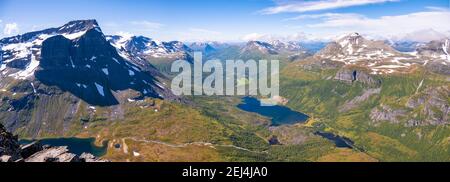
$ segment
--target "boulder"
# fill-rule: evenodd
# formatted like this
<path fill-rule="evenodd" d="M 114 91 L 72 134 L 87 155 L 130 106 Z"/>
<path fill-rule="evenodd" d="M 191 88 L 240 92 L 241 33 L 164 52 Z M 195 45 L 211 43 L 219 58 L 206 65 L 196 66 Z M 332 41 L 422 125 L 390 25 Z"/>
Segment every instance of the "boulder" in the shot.
<path fill-rule="evenodd" d="M 12 162 L 11 156 L 7 155 L 4 155 L 0 156 L 0 162 Z"/>
<path fill-rule="evenodd" d="M 82 153 L 79 158 L 81 158 L 79 159 L 83 162 L 109 162 L 108 160 L 100 159 L 96 157 L 90 153 Z"/>
<path fill-rule="evenodd" d="M 67 146 L 61 146 L 57 147 L 53 147 L 40 151 L 25 159 L 25 162 L 73 162 L 78 161 L 78 159 L 75 154 L 69 153 L 68 152 Z"/>

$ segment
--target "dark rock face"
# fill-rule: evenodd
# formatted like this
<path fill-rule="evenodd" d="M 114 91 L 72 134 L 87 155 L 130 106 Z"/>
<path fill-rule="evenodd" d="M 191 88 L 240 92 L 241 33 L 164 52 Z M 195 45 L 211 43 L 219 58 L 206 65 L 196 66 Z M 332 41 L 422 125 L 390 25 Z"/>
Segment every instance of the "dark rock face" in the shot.
<path fill-rule="evenodd" d="M 138 91 L 144 96 L 148 96 L 157 98 L 161 97 L 155 89 L 162 90 L 162 88 L 156 87 L 154 77 L 132 64 L 124 60 L 109 43 L 105 38 L 103 34 L 96 29 L 91 29 L 78 39 L 70 40 L 62 36 L 56 36 L 49 38 L 43 42 L 40 68 L 35 74 L 36 78 L 44 84 L 56 86 L 75 95 L 90 104 L 104 106 L 115 105 L 119 103 L 114 96 L 112 91 L 131 89 Z"/>
<path fill-rule="evenodd" d="M 27 158 L 36 153 L 44 149 L 44 147 L 37 141 L 35 141 L 33 142 L 23 146 L 21 146 L 21 155 L 23 158 Z"/>
<path fill-rule="evenodd" d="M 47 35 L 70 34 L 80 32 L 95 28 L 100 30 L 96 21 L 97 20 L 78 20 L 76 21 L 72 21 L 60 27 L 54 28 L 45 29 L 45 30 L 31 32 L 20 35 L 5 38 L 0 40 L 0 45 L 4 45 L 19 44 L 24 43 L 22 44 L 32 43 L 33 45 L 28 48 L 32 54 L 28 54 L 28 52 L 26 56 L 16 56 L 20 53 L 15 49 L 5 50 L 0 50 L 0 55 L 2 55 L 4 59 L 3 61 L 8 61 L 6 65 L 9 68 L 24 69 L 26 65 L 30 63 L 32 55 L 36 55 L 40 51 L 36 51 L 41 47 L 37 40 L 40 40 L 42 35 Z M 22 54 L 24 53 L 22 50 Z"/>
<path fill-rule="evenodd" d="M 270 145 L 281 145 L 281 144 L 278 139 L 277 136 L 272 136 L 268 141 Z"/>
<path fill-rule="evenodd" d="M 33 142 L 27 145 L 21 146 L 19 145 L 18 138 L 5 130 L 3 126 L 0 123 L 0 162 L 109 162 L 106 160 L 100 159 L 88 153 L 84 153 L 80 156 L 70 153 L 66 146 L 59 146 L 55 147 L 43 146 L 38 142 Z"/>
<path fill-rule="evenodd" d="M 371 85 L 379 85 L 380 83 L 380 81 L 373 78 L 368 74 L 362 71 L 344 68 L 340 70 L 339 70 L 334 78 L 334 79 L 350 83 L 356 82 L 356 81 L 360 82 L 364 84 Z"/>

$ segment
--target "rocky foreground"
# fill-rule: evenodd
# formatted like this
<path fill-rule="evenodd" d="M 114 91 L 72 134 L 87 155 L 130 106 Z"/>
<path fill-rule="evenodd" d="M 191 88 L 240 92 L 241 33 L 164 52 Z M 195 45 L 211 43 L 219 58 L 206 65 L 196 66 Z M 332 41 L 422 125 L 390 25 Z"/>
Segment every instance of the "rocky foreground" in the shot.
<path fill-rule="evenodd" d="M 93 155 L 89 153 L 84 153 L 79 156 L 70 152 L 66 146 L 53 146 L 43 145 L 36 141 L 26 145 L 19 145 L 18 137 L 6 131 L 3 125 L 0 124 L 0 162 L 109 162 L 106 160 L 98 158 Z"/>

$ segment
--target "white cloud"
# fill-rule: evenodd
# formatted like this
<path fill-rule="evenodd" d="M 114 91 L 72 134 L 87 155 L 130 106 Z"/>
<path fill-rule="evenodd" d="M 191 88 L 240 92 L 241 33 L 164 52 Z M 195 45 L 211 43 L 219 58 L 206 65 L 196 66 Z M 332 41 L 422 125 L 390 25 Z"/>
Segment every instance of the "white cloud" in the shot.
<path fill-rule="evenodd" d="M 282 3 L 280 3 L 276 6 L 267 8 L 260 11 L 263 14 L 273 14 L 293 12 L 302 12 L 317 11 L 324 10 L 335 9 L 354 6 L 358 6 L 372 4 L 376 4 L 388 2 L 394 2 L 400 0 L 319 0 L 317 1 L 289 1 Z"/>
<path fill-rule="evenodd" d="M 327 37 L 322 37 L 317 35 L 309 34 L 303 32 L 299 32 L 297 33 L 290 34 L 284 35 L 270 34 L 254 33 L 248 34 L 241 37 L 241 40 L 246 41 L 271 41 L 275 40 L 288 41 L 300 41 L 304 42 L 319 41 L 328 41 L 331 39 Z"/>
<path fill-rule="evenodd" d="M 300 15 L 296 17 L 284 19 L 284 21 L 298 20 L 311 19 L 328 19 L 330 20 L 335 19 L 354 18 L 360 18 L 365 17 L 359 14 L 347 13 L 343 14 L 339 13 L 326 13 L 322 14 L 308 14 Z"/>
<path fill-rule="evenodd" d="M 145 21 L 132 21 L 131 24 L 134 25 L 138 26 L 143 29 L 146 30 L 156 30 L 161 28 L 166 25 L 160 23 L 147 21 L 143 20 Z"/>
<path fill-rule="evenodd" d="M 3 33 L 6 35 L 9 35 L 18 33 L 19 32 L 19 28 L 17 23 L 9 23 L 5 24 L 5 25 Z"/>
<path fill-rule="evenodd" d="M 406 32 L 412 32 L 426 29 L 430 29 L 442 32 L 450 31 L 450 11 L 426 11 L 424 12 L 417 12 L 409 14 L 393 16 L 384 16 L 377 18 L 371 18 L 361 15 L 355 15 L 343 14 L 336 16 L 328 16 L 327 14 L 311 15 L 304 16 L 299 18 L 320 18 L 322 22 L 306 25 L 306 27 L 317 30 L 318 29 L 329 32 L 345 31 L 350 32 L 359 32 L 365 34 L 388 37 L 405 35 Z"/>
<path fill-rule="evenodd" d="M 116 36 L 117 35 L 121 36 L 125 38 L 129 38 L 135 35 L 129 32 L 118 31 L 120 32 L 116 32 Z"/>

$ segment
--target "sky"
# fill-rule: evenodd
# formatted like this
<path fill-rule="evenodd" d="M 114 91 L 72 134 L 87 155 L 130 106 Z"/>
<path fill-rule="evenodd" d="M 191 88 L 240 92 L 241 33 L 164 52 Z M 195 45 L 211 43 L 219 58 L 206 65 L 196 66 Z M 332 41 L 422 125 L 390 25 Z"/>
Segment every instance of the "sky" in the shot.
<path fill-rule="evenodd" d="M 0 38 L 12 36 L 23 33 L 53 27 L 58 27 L 71 20 L 86 19 L 96 19 L 105 34 L 112 34 L 143 35 L 154 39 L 166 41 L 174 40 L 187 41 L 236 41 L 277 39 L 294 40 L 321 40 L 330 39 L 346 33 L 357 32 L 374 38 L 383 37 L 399 38 L 416 33 L 423 35 L 424 30 L 433 30 L 443 35 L 450 36 L 450 0 L 125 0 L 0 0 Z"/>

